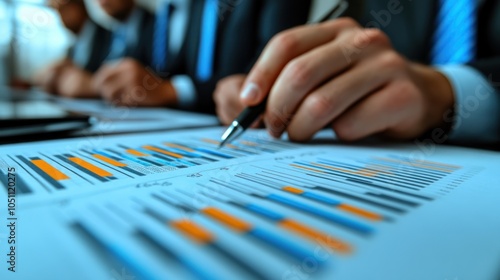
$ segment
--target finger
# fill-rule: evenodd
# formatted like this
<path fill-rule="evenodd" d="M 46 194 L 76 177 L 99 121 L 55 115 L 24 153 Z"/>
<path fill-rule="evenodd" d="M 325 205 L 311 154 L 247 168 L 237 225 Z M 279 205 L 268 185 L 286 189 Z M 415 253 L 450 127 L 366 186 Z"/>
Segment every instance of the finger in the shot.
<path fill-rule="evenodd" d="M 251 71 L 245 82 L 245 86 L 241 93 L 241 99 L 244 104 L 248 106 L 256 105 L 263 100 L 268 93 L 284 67 L 293 59 L 309 51 L 334 39 L 345 28 L 358 26 L 353 19 L 340 19 L 321 24 L 310 26 L 303 26 L 288 30 L 274 37 L 264 50 L 258 61 Z"/>
<path fill-rule="evenodd" d="M 221 106 L 218 106 L 218 114 L 221 118 L 222 122 L 227 125 L 233 122 L 236 117 L 242 112 L 244 108 L 241 104 L 238 99 L 234 98 L 233 100 L 229 99 L 225 100 L 220 103 Z"/>
<path fill-rule="evenodd" d="M 307 96 L 301 104 L 298 110 L 291 121 L 287 129 L 290 139 L 297 141 L 307 141 L 317 132 L 352 106 L 367 95 L 376 91 L 393 79 L 397 78 L 400 74 L 400 65 L 405 63 L 403 59 L 395 57 L 397 55 L 390 52 L 375 58 L 366 60 L 317 89 Z M 381 67 L 385 71 L 378 71 Z"/>
<path fill-rule="evenodd" d="M 121 96 L 124 91 L 123 92 L 124 87 L 122 83 L 121 83 L 119 79 L 115 79 L 114 81 L 104 84 L 100 89 L 101 96 L 105 99 L 111 102 L 121 102 Z"/>
<path fill-rule="evenodd" d="M 255 129 L 260 128 L 264 125 L 263 120 L 263 116 L 260 116 L 257 120 L 253 122 L 253 124 L 249 127 Z"/>
<path fill-rule="evenodd" d="M 225 126 L 226 126 L 230 125 L 232 121 L 232 117 L 230 113 L 225 111 L 223 111 L 218 113 L 218 116 L 221 123 L 222 124 Z"/>
<path fill-rule="evenodd" d="M 292 116 L 304 98 L 309 92 L 323 83 L 327 78 L 334 77 L 348 69 L 360 61 L 371 57 L 378 52 L 383 47 L 387 46 L 388 39 L 380 31 L 373 29 L 352 28 L 339 35 L 336 40 L 315 49 L 295 59 L 287 65 L 277 80 L 271 91 L 268 103 L 266 115 L 266 121 L 270 133 L 275 137 L 279 137 L 285 130 Z M 361 50 L 356 46 L 365 46 Z M 375 69 L 377 74 L 379 69 Z"/>
<path fill-rule="evenodd" d="M 100 68 L 99 69 L 94 76 L 94 80 L 95 86 L 96 88 L 100 88 L 111 79 L 119 75 L 120 72 L 118 67 L 114 64 L 108 64 L 104 65 Z"/>
<path fill-rule="evenodd" d="M 224 79 L 218 83 L 216 90 L 214 94 L 214 99 L 217 107 L 216 108 L 217 114 L 223 124 L 228 124 L 232 122 L 243 109 L 244 107 L 239 99 L 238 94 L 244 81 L 244 76 L 234 76 Z"/>
<path fill-rule="evenodd" d="M 419 97 L 417 88 L 408 82 L 402 82 L 398 81 L 390 84 L 386 87 L 371 95 L 338 118 L 332 125 L 333 128 L 339 138 L 346 141 L 354 141 L 375 134 L 383 132 L 387 132 L 391 133 L 398 138 L 409 138 L 418 136 L 419 131 L 415 130 L 417 117 L 423 113 L 419 111 L 424 107 L 418 104 Z"/>

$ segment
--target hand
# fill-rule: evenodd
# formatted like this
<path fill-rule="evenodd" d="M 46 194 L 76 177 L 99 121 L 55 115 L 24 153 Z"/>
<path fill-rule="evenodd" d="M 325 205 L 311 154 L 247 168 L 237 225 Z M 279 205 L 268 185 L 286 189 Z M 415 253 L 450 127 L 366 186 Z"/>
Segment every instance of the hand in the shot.
<path fill-rule="evenodd" d="M 94 83 L 94 88 L 100 92 L 103 98 L 116 105 L 129 106 L 164 106 L 177 104 L 177 99 L 175 89 L 169 81 L 164 81 L 149 71 L 137 61 L 130 59 L 125 59 L 114 65 L 109 64 L 104 66 L 95 74 Z"/>
<path fill-rule="evenodd" d="M 216 111 L 218 116 L 221 123 L 225 125 L 229 125 L 243 110 L 245 108 L 243 103 L 240 100 L 239 96 L 246 77 L 245 75 L 233 75 L 220 80 L 218 83 L 214 93 L 214 98 L 216 105 Z"/>
<path fill-rule="evenodd" d="M 418 137 L 430 129 L 444 124 L 443 114 L 453 106 L 454 98 L 451 86 L 446 77 L 432 68 L 407 61 L 393 49 L 387 36 L 379 29 L 363 29 L 353 19 L 344 18 L 320 24 L 300 27 L 289 30 L 275 36 L 265 49 L 247 78 L 240 102 L 246 106 L 256 105 L 269 93 L 269 98 L 265 115 L 265 122 L 271 135 L 278 138 L 284 131 L 288 132 L 290 139 L 297 141 L 306 141 L 327 125 L 331 125 L 339 138 L 348 141 L 356 140 L 375 134 L 382 134 L 399 139 L 408 139 Z"/>
<path fill-rule="evenodd" d="M 64 67 L 61 71 L 57 81 L 56 93 L 62 96 L 72 98 L 93 98 L 98 97 L 98 92 L 96 92 L 92 86 L 93 76 L 91 73 L 79 68 L 72 64 Z"/>
<path fill-rule="evenodd" d="M 53 64 L 39 72 L 35 74 L 34 80 L 34 84 L 40 87 L 45 91 L 49 93 L 57 94 L 57 89 L 58 79 L 64 68 L 72 64 L 70 60 L 66 59 Z"/>

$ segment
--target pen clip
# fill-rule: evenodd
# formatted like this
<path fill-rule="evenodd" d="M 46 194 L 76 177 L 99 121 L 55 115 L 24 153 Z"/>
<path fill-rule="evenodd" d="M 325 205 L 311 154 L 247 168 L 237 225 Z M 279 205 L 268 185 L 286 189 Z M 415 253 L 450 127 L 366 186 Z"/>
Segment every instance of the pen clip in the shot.
<path fill-rule="evenodd" d="M 328 20 L 337 18 L 341 16 L 346 12 L 349 7 L 349 3 L 345 0 L 342 0 L 341 2 L 332 9 L 330 10 L 325 14 L 317 19 L 314 19 L 308 22 L 308 24 L 320 23 Z"/>

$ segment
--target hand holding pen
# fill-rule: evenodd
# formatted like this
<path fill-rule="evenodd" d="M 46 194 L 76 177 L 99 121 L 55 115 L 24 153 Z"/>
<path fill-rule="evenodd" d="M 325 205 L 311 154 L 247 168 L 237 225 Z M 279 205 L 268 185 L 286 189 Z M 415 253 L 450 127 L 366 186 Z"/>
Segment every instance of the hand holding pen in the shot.
<path fill-rule="evenodd" d="M 263 100 L 256 102 L 256 100 L 260 100 L 263 95 L 262 89 L 254 83 L 247 82 L 245 88 L 242 93 L 241 96 L 245 101 L 254 105 L 245 108 L 241 114 L 232 122 L 230 126 L 221 137 L 221 143 L 219 147 L 223 147 L 225 143 L 228 143 L 240 136 L 248 128 L 265 112 L 268 98 L 266 96 Z M 313 24 L 323 22 L 331 18 L 337 18 L 345 12 L 349 6 L 346 1 L 340 1 L 338 5 L 336 5 L 328 12 L 318 20 L 311 22 Z M 234 77 L 231 86 L 239 83 L 239 77 Z M 275 74 L 280 65 L 273 65 Z M 265 60 L 264 56 L 259 60 Z M 251 77 L 246 81 L 251 80 Z M 282 42 L 286 44 L 288 42 Z M 267 78 L 273 78 L 272 76 Z M 278 77 L 274 77 L 274 80 Z"/>
<path fill-rule="evenodd" d="M 447 119 L 455 104 L 453 88 L 447 76 L 432 67 L 409 61 L 394 49 L 388 36 L 379 29 L 362 27 L 352 18 L 341 18 L 319 24 L 303 26 L 286 31 L 276 36 L 268 45 L 246 79 L 243 88 L 244 98 L 240 98 L 241 102 L 251 107 L 265 101 L 266 105 L 260 105 L 244 111 L 231 125 L 223 137 L 221 146 L 240 134 L 251 122 L 245 120 L 259 116 L 254 111 L 264 112 L 263 119 L 270 134 L 274 137 L 280 137 L 285 131 L 291 141 L 307 141 L 323 128 L 330 125 L 340 140 L 353 141 L 373 135 L 379 135 L 395 139 L 416 139 L 431 130 L 446 135 Z"/>

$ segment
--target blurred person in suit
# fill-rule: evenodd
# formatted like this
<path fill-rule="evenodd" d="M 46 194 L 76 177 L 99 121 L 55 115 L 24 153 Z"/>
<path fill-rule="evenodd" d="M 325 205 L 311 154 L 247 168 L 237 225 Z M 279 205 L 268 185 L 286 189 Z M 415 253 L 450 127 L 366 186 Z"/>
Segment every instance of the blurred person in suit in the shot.
<path fill-rule="evenodd" d="M 136 60 L 128 59 L 101 69 L 96 75 L 95 84 L 105 99 L 119 104 L 131 106 L 167 106 L 207 113 L 214 113 L 215 109 L 212 94 L 218 81 L 223 78 L 234 74 L 247 73 L 269 40 L 278 32 L 306 22 L 312 1 L 300 0 L 281 1 L 271 0 L 166 0 L 161 2 L 158 8 L 153 43 L 152 62 L 149 66 Z"/>
<path fill-rule="evenodd" d="M 100 6 L 106 13 L 118 22 L 113 30 L 112 39 L 108 54 L 105 59 L 106 63 L 114 63 L 118 60 L 125 58 L 129 58 L 134 59 L 144 64 L 149 64 L 151 60 L 152 46 L 152 39 L 154 28 L 154 24 L 155 18 L 153 14 L 144 8 L 138 5 L 135 0 L 96 0 Z"/>
<path fill-rule="evenodd" d="M 148 11 L 136 5 L 135 0 L 97 0 L 102 9 L 117 22 L 114 29 L 110 32 L 102 32 L 103 28 L 97 28 L 98 32 L 92 32 L 93 36 L 85 36 L 80 43 L 75 45 L 71 52 L 73 59 L 66 60 L 54 67 L 57 71 L 53 71 L 56 75 L 55 82 L 51 83 L 53 87 L 44 87 L 47 91 L 56 93 L 62 96 L 78 98 L 96 98 L 100 97 L 101 88 L 94 87 L 95 75 L 104 64 L 109 65 L 116 64 L 121 59 L 130 58 L 146 64 L 150 63 L 151 51 L 151 44 L 154 21 L 154 16 Z M 76 21 L 81 17 L 73 15 L 78 12 L 65 7 L 74 1 L 80 8 L 80 14 L 84 5 L 83 0 L 70 0 L 57 6 L 61 14 L 66 14 L 61 18 L 71 21 L 68 25 L 75 30 L 81 29 L 72 21 Z M 82 56 L 88 58 L 85 65 L 74 63 Z M 53 0 L 55 4 L 61 0 Z"/>
<path fill-rule="evenodd" d="M 449 140 L 465 143 L 500 143 L 500 36 L 500 0 L 423 0 L 419 1 L 375 0 L 362 3 L 363 7 L 352 5 L 353 9 L 362 8 L 364 16 L 355 19 L 347 17 L 311 26 L 303 26 L 280 33 L 269 44 L 248 76 L 231 77 L 220 82 L 215 96 L 218 114 L 223 123 L 228 124 L 247 106 L 257 105 L 268 96 L 264 121 L 270 134 L 276 138 L 287 132 L 291 140 L 307 141 L 318 131 L 327 126 L 332 128 L 341 140 L 352 141 L 375 135 L 397 139 L 424 138 L 423 142 L 442 143 Z"/>
<path fill-rule="evenodd" d="M 110 32 L 99 25 L 89 17 L 87 9 L 83 0 L 50 0 L 48 4 L 57 11 L 65 28 L 75 35 L 75 42 L 68 52 L 66 58 L 49 66 L 38 73 L 35 79 L 35 84 L 42 87 L 45 91 L 58 94 L 65 96 L 80 96 L 81 92 L 90 91 L 89 87 L 91 79 L 91 74 L 99 68 L 106 58 L 111 40 L 111 36 Z"/>

